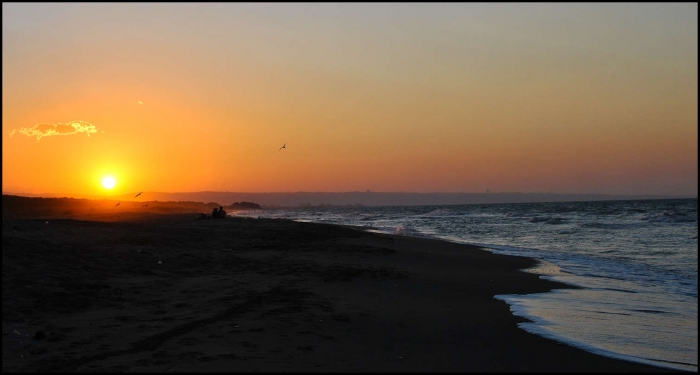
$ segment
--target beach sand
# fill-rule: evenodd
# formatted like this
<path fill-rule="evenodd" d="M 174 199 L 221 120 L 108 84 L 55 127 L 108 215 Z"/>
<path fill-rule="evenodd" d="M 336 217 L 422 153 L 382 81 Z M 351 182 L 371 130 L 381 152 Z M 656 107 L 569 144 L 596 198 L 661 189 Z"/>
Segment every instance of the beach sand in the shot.
<path fill-rule="evenodd" d="M 496 255 L 475 247 L 434 240 L 370 233 L 355 228 L 269 219 L 229 218 L 222 220 L 194 220 L 195 214 L 166 215 L 122 212 L 119 216 L 98 213 L 82 219 L 3 219 L 3 327 L 2 372 L 58 371 L 63 372 L 526 372 L 669 372 L 673 371 L 603 357 L 525 332 L 516 326 L 525 319 L 514 316 L 505 302 L 495 299 L 493 295 L 543 292 L 568 286 L 543 279 L 519 270 L 536 265 L 533 259 Z"/>

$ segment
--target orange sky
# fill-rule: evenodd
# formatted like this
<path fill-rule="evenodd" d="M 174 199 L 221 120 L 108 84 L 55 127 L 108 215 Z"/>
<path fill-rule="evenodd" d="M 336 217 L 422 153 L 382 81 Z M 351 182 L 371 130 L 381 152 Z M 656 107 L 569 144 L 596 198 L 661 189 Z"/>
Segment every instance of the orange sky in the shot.
<path fill-rule="evenodd" d="M 698 33 L 697 4 L 564 4 L 392 3 L 376 4 L 328 3 L 265 4 L 3 3 L 3 193 L 114 194 L 142 191 L 183 192 L 194 191 L 280 192 L 303 191 L 504 192 L 602 193 L 607 194 L 674 194 L 698 196 Z M 43 130 L 81 120 L 88 133 L 64 125 L 70 134 L 38 136 L 30 130 L 40 123 Z M 106 174 L 117 178 L 117 186 L 109 192 L 100 185 Z"/>

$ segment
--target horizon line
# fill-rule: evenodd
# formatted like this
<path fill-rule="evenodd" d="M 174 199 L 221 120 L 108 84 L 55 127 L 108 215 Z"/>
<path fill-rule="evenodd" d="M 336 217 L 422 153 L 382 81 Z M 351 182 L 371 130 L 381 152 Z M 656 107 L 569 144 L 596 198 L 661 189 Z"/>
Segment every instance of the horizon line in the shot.
<path fill-rule="evenodd" d="M 651 194 L 647 193 L 595 193 L 589 192 L 585 193 L 557 192 L 533 192 L 511 191 L 501 191 L 493 192 L 489 191 L 455 192 L 434 191 L 428 192 L 406 191 L 375 191 L 369 190 L 361 191 L 357 190 L 347 191 L 269 191 L 261 192 L 229 191 L 202 190 L 198 191 L 178 191 L 174 192 L 160 191 L 143 191 L 144 194 L 197 194 L 208 193 L 231 194 L 291 194 L 308 193 L 317 194 L 321 193 L 326 194 L 370 193 L 375 194 L 538 194 L 561 195 L 587 195 L 610 196 L 661 196 L 676 197 L 697 198 L 699 194 L 691 195 L 693 194 L 655 193 Z M 116 197 L 124 195 L 135 194 L 137 191 L 110 195 L 90 193 L 47 193 L 49 192 L 40 193 L 7 192 L 3 191 L 1 195 L 23 195 L 42 196 L 46 195 L 54 197 L 59 196 L 63 196 L 67 197 L 71 195 L 104 197 L 107 198 L 112 197 Z"/>

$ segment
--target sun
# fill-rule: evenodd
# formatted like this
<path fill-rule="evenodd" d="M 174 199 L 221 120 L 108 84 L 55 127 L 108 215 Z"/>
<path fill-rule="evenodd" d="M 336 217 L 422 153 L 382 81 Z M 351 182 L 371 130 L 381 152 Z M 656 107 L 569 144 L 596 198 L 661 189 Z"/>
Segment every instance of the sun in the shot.
<path fill-rule="evenodd" d="M 113 189 L 116 184 L 116 179 L 111 176 L 107 176 L 102 179 L 102 184 L 104 188 L 109 189 Z"/>

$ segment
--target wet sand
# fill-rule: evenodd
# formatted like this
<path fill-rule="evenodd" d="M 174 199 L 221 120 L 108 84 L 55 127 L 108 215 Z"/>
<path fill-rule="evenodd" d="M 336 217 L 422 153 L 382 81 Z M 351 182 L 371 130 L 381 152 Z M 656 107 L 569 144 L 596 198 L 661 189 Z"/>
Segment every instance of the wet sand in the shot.
<path fill-rule="evenodd" d="M 79 219 L 3 218 L 3 266 L 3 372 L 61 371 L 66 372 L 513 372 L 670 372 L 674 371 L 599 356 L 528 333 L 516 326 L 525 319 L 513 315 L 505 302 L 495 299 L 494 295 L 544 292 L 565 286 L 519 270 L 535 265 L 534 259 L 497 255 L 475 247 L 434 240 L 370 233 L 355 228 L 269 219 L 229 218 L 222 220 L 194 220 L 195 214 L 147 214 L 139 213 L 85 215 Z"/>

